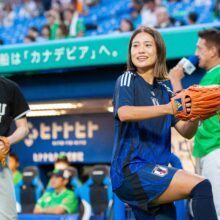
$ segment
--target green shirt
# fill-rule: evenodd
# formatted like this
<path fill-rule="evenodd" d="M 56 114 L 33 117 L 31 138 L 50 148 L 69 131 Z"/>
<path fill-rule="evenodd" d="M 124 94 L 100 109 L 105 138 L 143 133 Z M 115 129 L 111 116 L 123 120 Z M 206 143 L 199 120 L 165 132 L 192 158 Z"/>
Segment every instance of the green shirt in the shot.
<path fill-rule="evenodd" d="M 86 29 L 84 23 L 82 22 L 84 21 L 80 19 L 77 21 L 76 28 L 76 36 L 81 32 L 83 32 L 84 33 Z"/>
<path fill-rule="evenodd" d="M 216 115 L 214 116 L 201 122 L 201 124 L 196 132 L 194 145 L 193 154 L 196 157 L 201 157 L 206 155 L 214 150 L 218 148 L 220 148 L 220 124 L 218 120 L 218 116 Z M 207 72 L 200 82 L 200 85 L 211 85 L 216 84 L 220 85 L 220 65 L 218 65 Z"/>
<path fill-rule="evenodd" d="M 22 176 L 21 172 L 17 171 L 14 173 L 13 174 L 13 181 L 14 185 L 15 185 L 22 180 Z"/>
<path fill-rule="evenodd" d="M 76 197 L 74 192 L 70 190 L 66 189 L 64 191 L 57 195 L 55 191 L 53 192 L 45 192 L 42 197 L 38 200 L 37 205 L 38 207 L 43 208 L 50 208 L 58 206 L 60 206 L 64 208 L 68 214 L 71 214 L 76 212 L 77 210 L 78 201 Z"/>
<path fill-rule="evenodd" d="M 51 40 L 55 40 L 57 35 L 57 30 L 60 24 L 60 22 L 55 21 L 52 25 L 50 29 L 50 33 L 51 35 L 49 39 Z"/>

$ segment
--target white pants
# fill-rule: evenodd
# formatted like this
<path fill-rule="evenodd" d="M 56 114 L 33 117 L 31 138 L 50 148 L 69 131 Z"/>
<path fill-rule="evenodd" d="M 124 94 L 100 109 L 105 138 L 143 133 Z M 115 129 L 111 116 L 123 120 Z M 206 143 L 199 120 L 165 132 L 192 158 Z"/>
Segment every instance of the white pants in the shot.
<path fill-rule="evenodd" d="M 12 177 L 11 173 L 8 167 L 2 167 L 1 163 L 0 166 L 0 220 L 17 220 L 16 206 L 16 202 L 14 188 Z"/>
<path fill-rule="evenodd" d="M 212 185 L 212 189 L 214 200 L 214 202 L 218 218 L 218 220 L 220 220 L 220 149 L 218 149 L 213 151 L 207 155 L 197 160 L 198 164 L 197 169 L 198 167 L 198 173 L 205 177 L 210 181 Z"/>

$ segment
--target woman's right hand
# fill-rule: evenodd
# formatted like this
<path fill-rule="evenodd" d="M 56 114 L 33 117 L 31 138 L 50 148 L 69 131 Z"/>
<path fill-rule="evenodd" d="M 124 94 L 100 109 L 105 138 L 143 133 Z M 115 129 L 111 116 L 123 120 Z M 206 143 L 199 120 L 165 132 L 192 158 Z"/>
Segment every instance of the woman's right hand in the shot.
<path fill-rule="evenodd" d="M 185 97 L 185 104 L 186 112 L 188 115 L 191 111 L 191 100 L 188 96 L 186 99 Z M 171 103 L 173 102 L 169 102 L 167 105 L 167 110 L 169 115 L 170 114 L 174 115 L 176 111 L 174 108 L 176 107 Z"/>

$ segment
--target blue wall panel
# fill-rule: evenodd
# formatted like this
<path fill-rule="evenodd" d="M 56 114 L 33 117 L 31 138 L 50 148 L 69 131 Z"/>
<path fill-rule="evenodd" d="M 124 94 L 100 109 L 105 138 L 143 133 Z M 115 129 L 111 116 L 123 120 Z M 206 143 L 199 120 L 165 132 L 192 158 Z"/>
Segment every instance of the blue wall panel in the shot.
<path fill-rule="evenodd" d="M 119 74 L 122 73 L 123 69 L 119 70 L 110 70 L 106 67 L 107 68 L 102 70 L 96 69 L 84 71 L 80 71 L 76 73 L 66 73 L 54 74 L 21 76 L 13 77 L 11 79 L 17 82 L 21 87 L 24 94 L 28 101 L 38 101 L 66 99 L 94 98 L 112 97 L 115 82 Z"/>
<path fill-rule="evenodd" d="M 37 75 L 15 77 L 11 78 L 16 81 L 21 87 L 24 94 L 28 101 L 36 101 L 57 100 L 66 99 L 101 98 L 112 97 L 113 92 L 116 79 L 122 73 L 125 68 L 121 66 L 115 68 L 110 68 L 106 67 L 103 69 L 97 69 L 68 73 Z M 186 76 L 183 80 L 184 87 L 187 87 L 193 84 L 198 84 L 204 72 L 200 70 L 198 70 L 190 76 L 186 75 Z"/>

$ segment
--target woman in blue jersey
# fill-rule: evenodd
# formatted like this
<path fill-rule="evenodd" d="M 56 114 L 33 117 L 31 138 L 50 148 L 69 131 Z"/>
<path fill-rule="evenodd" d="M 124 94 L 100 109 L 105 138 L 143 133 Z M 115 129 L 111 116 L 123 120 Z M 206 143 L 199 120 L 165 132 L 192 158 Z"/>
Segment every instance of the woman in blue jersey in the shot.
<path fill-rule="evenodd" d="M 164 42 L 159 32 L 153 29 L 142 26 L 135 31 L 131 37 L 129 45 L 127 71 L 119 77 L 116 83 L 113 100 L 115 123 L 115 138 L 111 170 L 111 174 L 113 189 L 119 198 L 130 205 L 134 213 L 137 220 L 156 219 L 175 219 L 175 211 L 172 204 L 176 200 L 192 198 L 192 207 L 195 220 L 217 220 L 216 212 L 214 206 L 211 185 L 209 181 L 200 176 L 196 175 L 180 170 L 174 168 L 168 167 L 171 155 L 171 129 L 172 125 L 184 138 L 192 138 L 197 130 L 198 122 L 180 121 L 173 116 L 173 112 L 170 100 L 172 93 L 169 88 L 164 85 L 162 81 L 167 79 L 166 62 L 166 50 Z M 190 100 L 187 100 L 188 111 L 190 111 Z"/>

